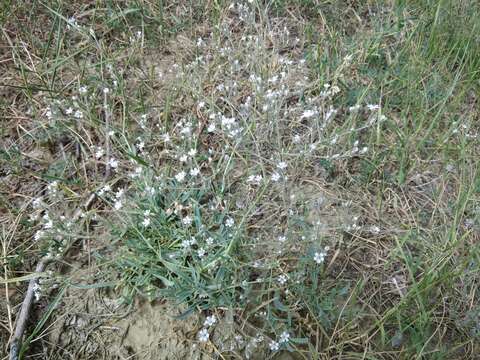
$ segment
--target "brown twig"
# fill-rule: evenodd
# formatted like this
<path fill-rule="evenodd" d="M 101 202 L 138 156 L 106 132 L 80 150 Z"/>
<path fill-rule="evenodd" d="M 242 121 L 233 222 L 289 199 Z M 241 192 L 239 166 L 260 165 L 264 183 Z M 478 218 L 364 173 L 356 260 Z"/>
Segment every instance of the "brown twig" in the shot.
<path fill-rule="evenodd" d="M 25 297 L 19 314 L 16 323 L 15 331 L 12 340 L 10 350 L 10 360 L 18 360 L 19 352 L 23 335 L 27 322 L 33 298 L 35 286 L 39 275 L 43 272 L 46 266 L 51 259 L 51 258 L 43 257 L 39 262 L 36 267 L 35 272 L 36 276 L 30 280 L 27 292 Z"/>
<path fill-rule="evenodd" d="M 19 356 L 19 352 L 23 336 L 29 316 L 32 302 L 34 294 L 34 290 L 38 280 L 38 278 L 45 269 L 49 262 L 53 260 L 50 256 L 44 256 L 38 263 L 35 270 L 35 276 L 30 280 L 26 295 L 22 303 L 21 309 L 16 321 L 15 331 L 11 341 L 9 360 L 18 360 Z M 87 200 L 84 207 L 85 209 L 89 208 L 95 198 L 95 193 L 92 193 Z M 77 220 L 82 213 L 82 209 L 79 206 L 73 215 L 73 221 Z"/>

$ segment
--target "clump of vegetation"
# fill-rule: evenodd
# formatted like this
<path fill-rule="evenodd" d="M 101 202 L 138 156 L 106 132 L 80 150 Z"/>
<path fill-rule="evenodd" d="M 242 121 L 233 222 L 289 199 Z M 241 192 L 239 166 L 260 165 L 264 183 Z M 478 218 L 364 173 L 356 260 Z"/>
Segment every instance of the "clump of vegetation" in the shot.
<path fill-rule="evenodd" d="M 478 349 L 478 239 L 479 235 L 478 106 L 480 43 L 478 36 L 480 7 L 473 1 L 382 2 L 252 1 L 153 4 L 148 2 L 66 4 L 61 2 L 36 4 L 31 10 L 23 4 L 6 4 L 1 17 L 5 22 L 4 36 L 10 51 L 5 79 L 15 95 L 9 97 L 2 136 L 2 178 L 14 188 L 30 173 L 20 201 L 6 192 L 1 195 L 6 211 L 2 258 L 7 298 L 13 282 L 31 280 L 20 273 L 35 268 L 33 259 L 48 258 L 52 263 L 50 272 L 35 282 L 35 297 L 42 316 L 24 343 L 22 354 L 33 348 L 34 340 L 53 316 L 68 288 L 94 288 L 135 307 L 135 299 L 167 300 L 184 309 L 177 322 L 195 313 L 205 317 L 188 339 L 212 357 L 273 358 L 287 352 L 299 358 L 470 358 Z M 80 261 L 89 274 L 76 285 L 76 271 L 64 267 Z M 12 333 L 15 311 L 9 299 L 5 330 Z M 51 28 L 34 30 L 35 14 Z M 23 28 L 6 19 L 11 15 L 29 24 Z"/>

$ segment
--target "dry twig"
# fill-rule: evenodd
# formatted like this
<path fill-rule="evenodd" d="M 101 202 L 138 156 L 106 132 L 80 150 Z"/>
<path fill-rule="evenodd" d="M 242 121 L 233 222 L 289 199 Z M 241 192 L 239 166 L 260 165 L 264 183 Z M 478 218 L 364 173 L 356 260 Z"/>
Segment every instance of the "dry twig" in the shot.
<path fill-rule="evenodd" d="M 30 280 L 26 295 L 22 303 L 21 309 L 16 321 L 15 331 L 11 341 L 9 360 L 18 360 L 23 336 L 30 313 L 31 306 L 34 294 L 34 289 L 40 275 L 45 269 L 49 262 L 53 260 L 50 256 L 44 256 L 38 263 L 35 270 L 35 276 Z M 96 196 L 93 192 L 86 201 L 84 208 L 88 209 Z M 78 219 L 82 213 L 82 209 L 79 207 L 75 212 L 73 216 L 74 221 Z"/>

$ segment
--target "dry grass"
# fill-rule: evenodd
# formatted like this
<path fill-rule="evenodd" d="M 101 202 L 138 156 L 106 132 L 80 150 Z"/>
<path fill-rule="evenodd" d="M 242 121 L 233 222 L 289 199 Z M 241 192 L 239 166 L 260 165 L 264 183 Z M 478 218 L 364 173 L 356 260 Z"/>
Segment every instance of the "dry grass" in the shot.
<path fill-rule="evenodd" d="M 0 13 L 2 28 L 0 99 L 3 111 L 0 132 L 0 207 L 2 255 L 0 337 L 6 351 L 26 285 L 25 278 L 45 253 L 56 259 L 41 282 L 41 297 L 35 304 L 24 349 L 26 358 L 153 358 L 173 343 L 171 355 L 203 358 L 386 359 L 474 359 L 479 348 L 480 312 L 477 292 L 479 252 L 478 100 L 480 44 L 477 35 L 479 7 L 473 1 L 381 2 L 275 1 L 263 2 L 123 2 L 41 3 L 5 2 Z M 182 319 L 168 322 L 179 326 L 168 345 L 160 339 L 150 344 L 121 342 L 135 337 L 122 325 L 131 320 L 116 321 L 129 309 L 152 315 L 137 299 L 178 303 L 190 320 L 182 329 Z M 93 192 L 97 199 L 78 221 L 69 221 Z M 66 339 L 73 334 L 85 340 L 81 345 Z M 71 299 L 83 291 L 90 296 L 76 302 Z M 217 323 L 202 325 L 202 317 L 213 317 Z"/>

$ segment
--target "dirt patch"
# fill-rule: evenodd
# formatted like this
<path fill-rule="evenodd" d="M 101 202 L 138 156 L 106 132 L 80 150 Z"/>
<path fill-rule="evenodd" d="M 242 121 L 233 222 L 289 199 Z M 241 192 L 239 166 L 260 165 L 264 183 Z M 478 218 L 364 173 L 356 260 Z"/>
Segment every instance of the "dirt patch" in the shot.
<path fill-rule="evenodd" d="M 143 359 L 166 359 L 170 360 L 183 359 L 205 359 L 210 358 L 202 353 L 198 346 L 191 340 L 187 340 L 194 337 L 198 316 L 192 315 L 183 321 L 173 318 L 179 315 L 179 310 L 169 304 L 153 303 L 144 303 L 139 308 L 139 310 L 119 322 L 118 326 L 125 329 L 125 335 L 119 347 L 119 358 L 131 358 L 132 354 L 134 358 Z"/>
<path fill-rule="evenodd" d="M 48 353 L 44 353 L 42 359 L 116 359 L 120 360 L 133 359 L 162 359 L 171 360 L 182 359 L 203 360 L 211 358 L 204 355 L 206 349 L 199 344 L 196 335 L 203 321 L 198 313 L 194 312 L 181 319 L 177 319 L 185 310 L 185 308 L 165 301 L 148 301 L 139 297 L 132 304 L 127 304 L 119 292 L 114 288 L 110 287 L 96 265 L 73 261 L 67 270 L 71 285 L 66 289 L 44 331 L 34 342 L 43 344 Z M 41 310 L 42 299 L 33 309 L 37 315 L 45 314 L 45 309 Z M 45 298 L 53 299 L 61 292 L 60 288 L 49 292 Z"/>
<path fill-rule="evenodd" d="M 120 300 L 111 298 L 97 289 L 91 289 L 85 290 L 72 288 L 68 291 L 53 323 L 50 331 L 49 342 L 53 346 L 49 355 L 49 359 L 164 359 L 168 360 L 185 359 L 200 360 L 209 359 L 198 345 L 195 336 L 199 321 L 199 317 L 193 314 L 185 319 L 179 320 L 174 317 L 181 314 L 181 309 L 168 303 L 156 302 L 138 301 L 132 306 L 120 305 Z"/>
<path fill-rule="evenodd" d="M 130 360 L 134 359 L 157 360 L 182 360 L 237 359 L 241 358 L 251 360 L 278 359 L 289 360 L 300 359 L 299 354 L 285 352 L 273 353 L 268 350 L 269 339 L 265 338 L 260 341 L 253 328 L 247 327 L 240 328 L 235 319 L 234 311 L 227 311 L 221 314 L 216 325 L 210 329 L 210 342 L 200 343 L 197 338 L 198 331 L 202 328 L 204 316 L 194 312 L 182 319 L 177 318 L 185 309 L 168 302 L 139 300 L 130 306 L 122 305 L 120 299 L 115 299 L 103 290 L 70 288 L 66 293 L 48 329 L 48 335 L 45 349 L 50 349 L 40 358 L 57 359 L 103 359 Z"/>

